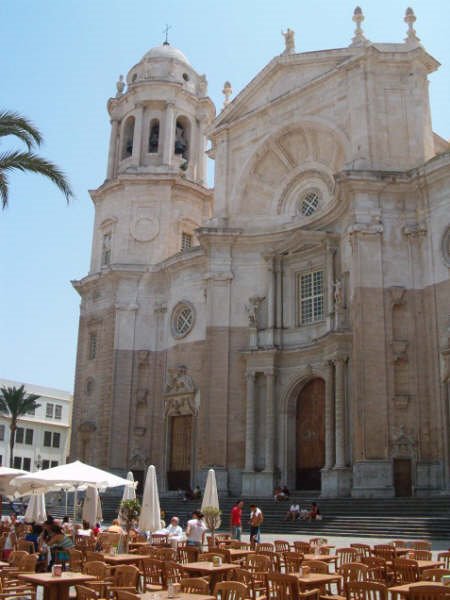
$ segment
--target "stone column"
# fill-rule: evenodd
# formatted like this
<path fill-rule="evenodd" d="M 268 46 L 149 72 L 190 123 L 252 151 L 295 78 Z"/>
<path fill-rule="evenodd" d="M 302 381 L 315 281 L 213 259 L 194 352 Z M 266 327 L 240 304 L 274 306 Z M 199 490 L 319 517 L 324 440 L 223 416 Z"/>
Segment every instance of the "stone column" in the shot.
<path fill-rule="evenodd" d="M 172 102 L 167 102 L 166 107 L 165 119 L 164 124 L 164 129 L 162 141 L 163 145 L 163 165 L 172 165 L 172 158 L 174 154 L 174 149 L 175 123 L 174 110 L 175 104 Z"/>
<path fill-rule="evenodd" d="M 334 463 L 334 420 L 333 416 L 334 408 L 334 366 L 331 360 L 326 363 L 327 372 L 326 381 L 325 414 L 325 463 L 324 468 L 329 469 L 333 467 Z"/>
<path fill-rule="evenodd" d="M 144 110 L 144 105 L 138 105 L 136 110 L 135 119 L 134 135 L 133 140 L 132 162 L 137 166 L 141 165 L 142 149 L 142 142 Z"/>
<path fill-rule="evenodd" d="M 270 255 L 265 257 L 268 269 L 268 283 L 267 306 L 267 333 L 266 344 L 269 346 L 273 346 L 274 342 L 274 319 L 275 297 L 275 273 L 274 256 Z"/>
<path fill-rule="evenodd" d="M 107 175 L 107 179 L 112 179 L 115 175 L 117 155 L 118 131 L 118 119 L 111 119 L 111 130 L 109 150 L 108 158 Z"/>
<path fill-rule="evenodd" d="M 246 410 L 246 435 L 245 458 L 245 471 L 250 472 L 254 472 L 255 458 L 255 372 L 247 372 L 246 375 L 247 379 Z"/>
<path fill-rule="evenodd" d="M 335 368 L 335 449 L 336 455 L 335 468 L 345 468 L 345 380 L 344 376 L 346 359 L 343 357 L 339 357 L 334 360 Z"/>
<path fill-rule="evenodd" d="M 266 430 L 265 453 L 265 472 L 273 472 L 274 468 L 274 444 L 275 430 L 274 407 L 274 372 L 272 370 L 264 372 L 266 379 Z"/>

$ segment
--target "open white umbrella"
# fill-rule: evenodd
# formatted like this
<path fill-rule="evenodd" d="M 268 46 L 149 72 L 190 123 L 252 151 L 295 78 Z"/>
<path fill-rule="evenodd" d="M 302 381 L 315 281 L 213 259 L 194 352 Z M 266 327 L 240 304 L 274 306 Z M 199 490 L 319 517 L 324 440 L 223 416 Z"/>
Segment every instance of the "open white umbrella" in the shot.
<path fill-rule="evenodd" d="M 155 531 L 161 528 L 161 524 L 160 507 L 156 471 L 154 466 L 150 465 L 147 472 L 144 489 L 141 511 L 139 521 L 139 528 L 145 531 Z"/>
<path fill-rule="evenodd" d="M 45 502 L 45 495 L 42 493 L 35 493 L 30 496 L 24 518 L 26 522 L 31 523 L 42 523 L 46 521 L 47 517 Z"/>
<path fill-rule="evenodd" d="M 95 523 L 103 521 L 103 519 L 101 502 L 97 488 L 91 485 L 88 485 L 85 495 L 82 511 L 82 519 L 88 522 L 92 527 Z"/>
<path fill-rule="evenodd" d="M 208 527 L 213 531 L 219 527 L 221 523 L 220 514 L 219 509 L 220 511 L 218 493 L 214 469 L 209 469 L 204 493 L 201 507 L 201 511 L 205 514 L 205 520 Z"/>
<path fill-rule="evenodd" d="M 15 479 L 17 476 L 22 475 L 28 474 L 27 471 L 0 466 L 0 494 L 8 497 L 12 499 L 16 490 L 16 486 L 11 485 L 11 481 Z"/>

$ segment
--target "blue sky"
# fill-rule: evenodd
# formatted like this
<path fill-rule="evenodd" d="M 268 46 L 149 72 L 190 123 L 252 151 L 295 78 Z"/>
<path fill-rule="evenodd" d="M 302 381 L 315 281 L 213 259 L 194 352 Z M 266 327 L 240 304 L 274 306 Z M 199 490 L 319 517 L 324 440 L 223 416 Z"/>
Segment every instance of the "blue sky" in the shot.
<path fill-rule="evenodd" d="M 77 198 L 68 207 L 64 198 L 46 179 L 32 175 L 18 175 L 10 178 L 10 207 L 0 214 L 0 338 L 0 377 L 68 390 L 73 390 L 79 307 L 79 299 L 69 280 L 81 278 L 88 273 L 94 210 L 87 190 L 97 188 L 104 181 L 109 137 L 109 125 L 105 101 L 115 93 L 115 83 L 121 73 L 125 74 L 149 48 L 162 43 L 165 24 L 170 24 L 169 41 L 184 52 L 196 70 L 207 75 L 210 95 L 220 110 L 223 100 L 221 92 L 225 80 L 230 80 L 236 94 L 284 47 L 280 29 L 295 29 L 297 52 L 342 47 L 350 43 L 354 28 L 352 16 L 356 1 L 340 0 L 226 0 L 0 0 L 1 108 L 18 110 L 36 123 L 44 135 L 45 143 L 40 152 L 63 168 L 71 180 Z M 440 70 L 431 76 L 430 91 L 434 130 L 446 138 L 450 137 L 449 101 L 450 95 L 450 2 L 446 0 L 417 0 L 411 3 L 417 17 L 415 28 L 426 49 L 443 64 Z M 402 21 L 409 0 L 367 0 L 360 3 L 366 18 L 363 28 L 369 40 L 380 42 L 402 42 L 408 26 Z M 2 149 L 11 145 L 3 140 Z"/>

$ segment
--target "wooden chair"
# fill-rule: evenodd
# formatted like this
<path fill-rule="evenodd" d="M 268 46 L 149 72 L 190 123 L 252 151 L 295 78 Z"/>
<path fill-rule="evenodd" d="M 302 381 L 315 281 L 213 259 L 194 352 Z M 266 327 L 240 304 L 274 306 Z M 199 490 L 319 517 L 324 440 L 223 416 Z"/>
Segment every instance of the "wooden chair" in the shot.
<path fill-rule="evenodd" d="M 118 592 L 117 593 L 117 600 L 139 600 L 143 597 L 141 595 L 126 591 L 120 591 Z"/>
<path fill-rule="evenodd" d="M 273 552 L 275 549 L 274 544 L 270 542 L 265 542 L 267 543 L 257 543 L 255 547 L 255 549 L 257 553 L 262 552 L 269 551 Z"/>
<path fill-rule="evenodd" d="M 310 543 L 305 541 L 295 541 L 293 542 L 294 550 L 297 552 L 301 552 L 299 553 L 306 554 L 311 553 L 312 549 Z"/>
<path fill-rule="evenodd" d="M 214 559 L 214 557 L 220 556 L 225 563 L 227 560 L 226 554 L 222 549 L 218 548 L 213 551 L 209 552 L 198 553 L 197 560 L 201 562 L 212 562 Z M 191 559 L 190 561 L 186 561 L 189 562 L 193 562 Z"/>
<path fill-rule="evenodd" d="M 398 558 L 393 561 L 393 565 L 394 577 L 397 584 L 404 584 L 416 582 L 420 580 L 418 565 L 416 560 L 403 558 Z"/>
<path fill-rule="evenodd" d="M 442 576 L 447 575 L 445 576 L 450 576 L 450 569 L 438 568 L 431 568 L 429 569 L 423 570 L 420 577 L 424 581 L 441 582 Z"/>
<path fill-rule="evenodd" d="M 177 562 L 184 564 L 191 562 L 195 562 L 200 559 L 198 559 L 200 553 L 199 549 L 193 546 L 187 546 L 183 547 L 179 547 L 177 550 Z"/>
<path fill-rule="evenodd" d="M 393 563 L 397 556 L 394 547 L 387 544 L 378 544 L 373 546 L 373 554 L 374 556 L 383 558 L 387 561 L 388 565 Z"/>
<path fill-rule="evenodd" d="M 426 584 L 415 586 L 410 587 L 408 595 L 408 600 L 443 600 L 448 598 L 448 589 L 444 586 L 440 586 L 429 583 L 431 584 Z"/>
<path fill-rule="evenodd" d="M 80 572 L 82 571 L 83 563 L 83 553 L 75 548 L 71 548 L 68 550 L 69 558 L 69 567 L 71 571 L 75 571 Z"/>
<path fill-rule="evenodd" d="M 337 569 L 337 573 L 342 576 L 343 584 L 345 595 L 348 595 L 348 584 L 351 582 L 359 582 L 368 580 L 368 566 L 362 563 L 353 562 L 355 563 L 347 563 L 343 565 Z"/>
<path fill-rule="evenodd" d="M 269 573 L 266 578 L 266 593 L 268 599 L 287 600 L 298 600 L 302 599 L 315 600 L 319 600 L 319 589 L 314 589 L 303 592 L 301 592 L 298 579 L 295 575 L 291 575 L 274 573 Z"/>
<path fill-rule="evenodd" d="M 393 582 L 393 571 L 388 569 L 387 564 L 385 559 L 380 557 L 374 557 L 370 556 L 368 557 L 363 557 L 361 560 L 362 563 L 368 566 L 368 577 L 369 581 L 381 583 L 387 585 Z"/>
<path fill-rule="evenodd" d="M 214 595 L 221 600 L 246 600 L 248 597 L 248 589 L 246 585 L 242 583 L 234 581 L 223 581 L 216 584 L 214 590 Z"/>
<path fill-rule="evenodd" d="M 89 550 L 88 550 L 84 552 L 85 560 L 87 562 L 98 561 L 103 562 L 104 557 L 103 553 Z"/>
<path fill-rule="evenodd" d="M 316 545 L 320 542 L 321 542 L 326 545 L 328 543 L 328 539 L 319 537 L 313 537 L 309 539 L 310 545 Z"/>
<path fill-rule="evenodd" d="M 106 552 L 110 552 L 110 550 L 114 548 L 118 548 L 121 538 L 121 534 L 117 532 L 109 532 L 105 531 L 107 532 L 102 532 L 98 535 L 97 540 L 97 544 L 96 546 L 99 551 Z"/>
<path fill-rule="evenodd" d="M 446 552 L 442 552 L 438 553 L 437 557 L 438 561 L 444 562 L 444 568 L 449 569 L 450 569 L 450 551 L 444 551 Z"/>
<path fill-rule="evenodd" d="M 141 562 L 142 566 L 143 586 L 143 592 L 150 591 L 152 592 L 161 591 L 164 587 L 164 566 L 163 562 L 152 557 L 144 557 Z"/>
<path fill-rule="evenodd" d="M 135 593 L 138 589 L 140 573 L 138 568 L 133 565 L 119 565 L 115 567 L 112 579 L 112 584 L 107 586 L 107 595 L 113 598 L 117 598 L 117 591 L 127 591 Z"/>
<path fill-rule="evenodd" d="M 158 560 L 167 561 L 176 561 L 177 555 L 177 551 L 172 548 L 168 548 L 160 547 L 155 550 L 154 555 Z"/>
<path fill-rule="evenodd" d="M 75 586 L 76 592 L 76 599 L 79 600 L 97 600 L 99 597 L 98 593 L 93 589 L 84 585 L 77 585 Z"/>
<path fill-rule="evenodd" d="M 17 541 L 16 545 L 16 549 L 19 551 L 25 551 L 30 554 L 35 553 L 35 546 L 33 542 L 27 540 L 21 539 Z"/>
<path fill-rule="evenodd" d="M 112 583 L 113 580 L 110 569 L 107 564 L 101 561 L 87 561 L 83 566 L 83 573 L 96 577 L 96 581 L 91 581 L 84 586 L 89 587 L 99 593 L 101 597 L 106 595 L 107 586 Z"/>
<path fill-rule="evenodd" d="M 157 546 L 167 546 L 168 544 L 168 535 L 164 534 L 156 534 L 156 533 L 151 535 L 151 544 Z"/>
<path fill-rule="evenodd" d="M 269 558 L 261 554 L 250 554 L 245 557 L 243 568 L 250 572 L 253 580 L 253 588 L 255 596 L 265 591 L 265 581 L 266 575 L 271 569 L 271 564 Z"/>
<path fill-rule="evenodd" d="M 265 556 L 269 559 L 270 563 L 270 570 L 276 572 L 281 572 L 281 561 L 280 556 L 277 552 L 271 551 L 259 551 L 258 555 Z"/>
<path fill-rule="evenodd" d="M 184 576 L 184 572 L 181 566 L 177 563 L 173 561 L 164 562 L 164 584 L 167 588 L 168 583 L 179 583 Z"/>
<path fill-rule="evenodd" d="M 299 553 L 293 552 L 283 552 L 283 560 L 285 572 L 287 574 L 294 573 L 298 573 L 303 561 L 303 555 Z"/>
<path fill-rule="evenodd" d="M 307 566 L 309 567 L 311 572 L 314 573 L 318 573 L 327 574 L 330 572 L 330 568 L 328 563 L 322 561 L 310 560 L 311 561 L 304 560 L 302 564 L 302 566 Z"/>
<path fill-rule="evenodd" d="M 417 550 L 431 550 L 432 546 L 431 542 L 424 540 L 415 540 L 417 541 L 413 541 L 409 542 L 408 546 L 412 549 Z"/>
<path fill-rule="evenodd" d="M 237 581 L 246 585 L 248 590 L 248 597 L 252 600 L 256 600 L 260 595 L 265 594 L 265 578 L 260 585 L 255 587 L 255 580 L 252 574 L 248 570 L 240 568 L 236 568 L 231 572 L 230 576 L 230 580 Z"/>
<path fill-rule="evenodd" d="M 338 548 L 336 551 L 336 567 L 337 569 L 342 566 L 349 563 L 357 562 L 358 558 L 358 552 L 355 548 L 349 547 L 342 548 Z"/>
<path fill-rule="evenodd" d="M 413 551 L 412 554 L 411 558 L 415 559 L 416 560 L 432 560 L 432 551 L 430 550 L 425 550 L 419 549 Z"/>
<path fill-rule="evenodd" d="M 16 598 L 22 600 L 36 600 L 36 588 L 32 584 L 23 582 L 23 581 L 12 579 L 4 579 L 2 573 L 2 577 L 0 580 L 0 599 L 12 599 Z"/>
<path fill-rule="evenodd" d="M 370 557 L 371 555 L 371 549 L 370 545 L 361 543 L 352 543 L 351 542 L 350 547 L 355 549 L 358 553 L 358 560 L 360 560 L 363 558 Z"/>
<path fill-rule="evenodd" d="M 209 594 L 209 582 L 201 577 L 196 577 L 192 578 L 186 578 L 181 580 L 181 591 L 183 592 L 204 594 L 207 595 Z"/>
<path fill-rule="evenodd" d="M 347 598 L 357 600 L 387 600 L 388 596 L 388 591 L 386 585 L 378 582 L 370 581 L 352 581 L 347 583 Z"/>
<path fill-rule="evenodd" d="M 282 554 L 283 554 L 287 552 L 290 552 L 290 544 L 288 541 L 282 540 L 276 540 L 274 541 L 275 551 Z"/>
<path fill-rule="evenodd" d="M 398 539 L 390 542 L 390 545 L 394 546 L 396 548 L 406 548 L 407 546 L 407 541 L 405 540 L 398 540 Z"/>
<path fill-rule="evenodd" d="M 216 532 L 215 536 L 216 542 L 219 546 L 219 544 L 224 542 L 229 543 L 227 542 L 231 541 L 231 535 L 226 533 L 222 533 L 218 534 Z"/>

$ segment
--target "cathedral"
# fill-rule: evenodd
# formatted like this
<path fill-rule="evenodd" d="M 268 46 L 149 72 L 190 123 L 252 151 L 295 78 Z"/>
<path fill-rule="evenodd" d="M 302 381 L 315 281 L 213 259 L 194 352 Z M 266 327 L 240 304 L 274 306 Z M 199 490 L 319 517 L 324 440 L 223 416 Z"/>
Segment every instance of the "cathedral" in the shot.
<path fill-rule="evenodd" d="M 285 31 L 281 51 L 233 99 L 230 82 L 224 83 L 224 104 L 218 113 L 207 92 L 207 78 L 196 71 L 182 51 L 167 43 L 151 48 L 117 85 L 117 94 L 107 102 L 111 131 L 106 179 L 91 195 L 95 208 L 91 264 L 87 276 L 72 282 L 81 299 L 72 435 L 71 456 L 122 474 L 131 469 L 141 481 L 149 464 L 155 464 L 162 493 L 204 485 L 208 469 L 214 468 L 220 492 L 234 495 L 269 496 L 278 484 L 297 491 L 312 490 L 324 497 L 385 497 L 441 494 L 450 492 L 449 408 L 450 404 L 450 144 L 432 130 L 427 76 L 440 66 L 419 42 L 412 9 L 405 11 L 405 39 L 394 44 L 368 41 L 362 29 L 363 12 L 356 7 L 353 17 L 356 28 L 349 45 L 336 49 L 297 53 L 293 30 Z M 206 158 L 214 159 L 214 188 L 207 187 Z"/>

